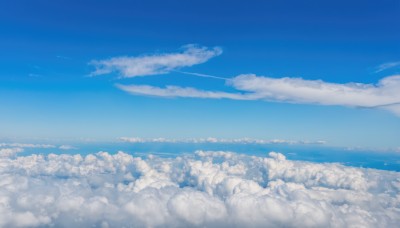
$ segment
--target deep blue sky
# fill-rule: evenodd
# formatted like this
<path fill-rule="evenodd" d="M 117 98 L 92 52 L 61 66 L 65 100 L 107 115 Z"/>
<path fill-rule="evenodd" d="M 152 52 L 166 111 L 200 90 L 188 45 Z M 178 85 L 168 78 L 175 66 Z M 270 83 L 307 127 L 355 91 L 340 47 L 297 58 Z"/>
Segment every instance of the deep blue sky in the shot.
<path fill-rule="evenodd" d="M 377 147 L 400 147 L 400 118 L 387 111 L 341 107 L 291 104 L 256 101 L 210 100 L 183 98 L 169 99 L 128 95 L 114 87 L 114 83 L 141 83 L 159 86 L 170 84 L 207 89 L 225 89 L 223 82 L 173 73 L 166 75 L 118 80 L 115 76 L 87 77 L 94 68 L 87 63 L 94 59 L 103 59 L 122 55 L 133 56 L 157 52 L 161 53 L 176 52 L 182 45 L 194 43 L 208 47 L 219 46 L 223 48 L 223 54 L 210 60 L 206 63 L 183 69 L 188 71 L 230 77 L 245 73 L 253 73 L 277 78 L 287 76 L 341 83 L 353 82 L 375 83 L 381 78 L 398 73 L 400 68 L 392 68 L 374 74 L 377 66 L 384 63 L 400 61 L 400 1 L 394 1 L 172 1 L 150 0 L 144 1 L 1 1 L 0 9 L 0 137 L 77 138 L 84 137 L 102 139 L 112 139 L 122 136 L 163 137 L 231 137 L 279 138 L 299 140 L 327 140 L 331 145 Z"/>

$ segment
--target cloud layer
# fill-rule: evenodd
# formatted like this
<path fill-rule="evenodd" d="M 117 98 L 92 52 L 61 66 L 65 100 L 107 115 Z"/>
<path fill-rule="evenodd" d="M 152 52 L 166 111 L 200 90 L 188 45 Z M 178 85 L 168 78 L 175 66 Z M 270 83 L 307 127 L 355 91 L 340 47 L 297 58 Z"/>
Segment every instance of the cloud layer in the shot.
<path fill-rule="evenodd" d="M 10 147 L 27 148 L 53 148 L 57 147 L 55 145 L 47 144 L 41 144 L 23 143 L 0 143 L 0 147 Z"/>
<path fill-rule="evenodd" d="M 62 145 L 58 146 L 50 144 L 41 144 L 23 143 L 16 143 L 12 142 L 14 143 L 0 143 L 0 148 L 9 147 L 10 147 L 13 149 L 18 148 L 16 149 L 31 148 L 37 148 L 48 149 L 57 148 L 63 150 L 68 150 L 77 149 L 76 147 L 69 145 Z M 6 148 L 9 149 L 11 148 Z"/>
<path fill-rule="evenodd" d="M 115 72 L 119 73 L 121 77 L 126 78 L 141 76 L 147 76 L 151 75 L 164 74 L 176 69 L 187 67 L 203 63 L 216 56 L 220 55 L 223 50 L 219 47 L 208 48 L 194 45 L 187 45 L 182 47 L 183 51 L 176 53 L 168 53 L 148 55 L 133 57 L 125 56 L 127 57 L 116 57 L 104 60 L 92 60 L 89 64 L 93 65 L 96 69 L 91 75 L 94 76 L 112 73 Z"/>
<path fill-rule="evenodd" d="M 194 155 L 171 158 L 161 158 L 150 156 L 144 159 L 120 152 L 114 155 L 104 152 L 85 155 L 37 155 L 10 157 L 6 155 L 0 157 L 0 227 L 35 227 L 44 226 L 67 227 L 146 227 L 163 226 L 186 227 L 365 227 L 397 227 L 400 221 L 400 173 L 349 167 L 338 164 L 300 162 L 287 160 L 282 154 L 271 152 L 268 157 L 246 156 L 228 152 L 218 152 L 199 151 Z"/>
<path fill-rule="evenodd" d="M 270 140 L 260 139 L 245 138 L 229 139 L 209 137 L 207 138 L 193 138 L 181 139 L 159 138 L 151 138 L 129 137 L 121 137 L 120 140 L 124 142 L 135 143 L 212 143 L 235 144 L 325 144 L 325 141 L 298 141 L 292 140 L 274 139 Z"/>
<path fill-rule="evenodd" d="M 117 87 L 129 93 L 153 96 L 170 97 L 190 97 L 219 99 L 223 98 L 241 100 L 263 100 L 279 102 L 327 105 L 336 105 L 352 107 L 377 108 L 385 109 L 400 115 L 400 75 L 397 75 L 383 78 L 376 84 L 350 83 L 345 84 L 325 82 L 321 80 L 307 80 L 300 78 L 274 78 L 258 76 L 251 74 L 237 76 L 226 81 L 228 85 L 239 91 L 236 93 L 229 93 L 218 91 L 209 91 L 199 90 L 192 88 L 185 88 L 174 86 L 168 86 L 164 88 L 142 85 L 117 85 Z"/>

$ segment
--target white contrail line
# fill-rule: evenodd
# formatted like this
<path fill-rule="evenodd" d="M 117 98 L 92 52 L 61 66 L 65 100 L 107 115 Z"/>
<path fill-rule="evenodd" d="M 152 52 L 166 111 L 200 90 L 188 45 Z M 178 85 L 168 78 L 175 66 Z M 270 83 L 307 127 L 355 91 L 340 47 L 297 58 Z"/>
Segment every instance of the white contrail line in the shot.
<path fill-rule="evenodd" d="M 200 77 L 209 78 L 224 80 L 230 80 L 230 78 L 221 77 L 212 75 L 197 73 L 192 72 L 178 71 L 174 71 L 176 72 L 189 75 Z"/>

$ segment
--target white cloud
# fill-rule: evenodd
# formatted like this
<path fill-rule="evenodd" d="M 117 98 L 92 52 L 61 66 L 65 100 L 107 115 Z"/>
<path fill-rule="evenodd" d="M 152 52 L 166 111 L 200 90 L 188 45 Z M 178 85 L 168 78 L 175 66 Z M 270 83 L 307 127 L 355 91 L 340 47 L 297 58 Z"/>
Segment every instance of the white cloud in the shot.
<path fill-rule="evenodd" d="M 210 48 L 193 45 L 187 45 L 182 47 L 183 51 L 176 53 L 168 53 L 148 55 L 133 57 L 116 57 L 104 60 L 92 60 L 89 64 L 93 65 L 96 69 L 91 75 L 94 76 L 117 72 L 123 77 L 127 78 L 132 77 L 164 74 L 176 69 L 187 67 L 203 63 L 214 57 L 218 56 L 222 53 L 222 49 L 219 47 Z"/>
<path fill-rule="evenodd" d="M 4 148 L 0 149 L 0 157 L 10 157 L 16 155 L 16 154 L 24 151 L 22 148 L 18 148 L 14 147 L 15 148 Z"/>
<path fill-rule="evenodd" d="M 191 227 L 367 227 L 397 227 L 400 222 L 400 173 L 379 170 L 348 167 L 333 163 L 313 163 L 287 160 L 282 154 L 271 152 L 268 157 L 247 156 L 228 152 L 199 151 L 194 155 L 172 158 L 161 158 L 150 156 L 146 159 L 131 156 L 122 152 L 112 155 L 105 152 L 85 155 L 51 154 L 47 156 L 39 155 L 0 158 L 0 227 L 40 227 L 44 226 L 67 227 L 85 227 L 89 226 L 104 227 L 152 227 L 156 226 Z"/>
<path fill-rule="evenodd" d="M 55 145 L 47 144 L 41 144 L 23 143 L 0 143 L 0 147 L 11 147 L 28 148 L 53 148 L 57 147 Z"/>
<path fill-rule="evenodd" d="M 376 71 L 375 72 L 375 73 L 379 73 L 380 72 L 391 68 L 398 67 L 400 66 L 400 61 L 396 62 L 390 62 L 382 64 L 378 66 Z"/>
<path fill-rule="evenodd" d="M 0 148 L 2 147 L 21 148 L 41 148 L 45 149 L 56 148 L 63 150 L 70 150 L 77 149 L 76 147 L 69 145 L 62 145 L 58 146 L 50 144 L 42 144 L 24 143 L 0 143 Z"/>
<path fill-rule="evenodd" d="M 63 145 L 59 146 L 59 149 L 64 150 L 71 150 L 78 149 L 76 147 L 69 145 Z"/>
<path fill-rule="evenodd" d="M 188 97 L 221 99 L 222 98 L 241 100 L 264 100 L 278 102 L 298 103 L 307 104 L 332 105 L 346 106 L 350 107 L 379 108 L 384 109 L 400 115 L 400 75 L 396 75 L 383 78 L 376 84 L 350 83 L 345 84 L 325 82 L 321 80 L 307 80 L 300 78 L 274 78 L 258 76 L 251 74 L 240 75 L 231 79 L 227 80 L 227 84 L 242 92 L 231 93 L 199 90 L 192 88 L 185 88 L 174 86 L 168 86 L 164 88 L 142 85 L 117 85 L 117 87 L 129 93 L 153 96 L 168 97 Z"/>
<path fill-rule="evenodd" d="M 245 138 L 229 139 L 209 137 L 207 138 L 192 138 L 180 139 L 158 138 L 151 138 L 129 137 L 120 137 L 119 139 L 122 141 L 132 143 L 215 143 L 238 144 L 324 144 L 327 142 L 322 140 L 314 141 L 298 141 L 294 140 L 274 139 L 269 140 L 261 139 Z"/>
<path fill-rule="evenodd" d="M 116 87 L 124 91 L 132 94 L 152 96 L 167 97 L 180 97 L 201 98 L 205 98 L 220 99 L 225 98 L 239 100 L 248 100 L 249 98 L 241 94 L 237 94 L 222 92 L 199 90 L 194 88 L 188 87 L 168 86 L 165 88 L 156 87 L 147 85 L 126 85 L 116 84 Z"/>
<path fill-rule="evenodd" d="M 359 83 L 350 83 L 342 84 L 325 82 L 321 80 L 307 80 L 300 78 L 276 78 L 262 77 L 250 74 L 251 75 L 241 75 L 233 78 L 230 82 L 233 87 L 239 90 L 250 92 L 257 94 L 260 99 L 276 101 L 299 103 L 310 103 L 326 105 L 338 105 L 360 107 L 365 107 L 388 106 L 400 103 L 400 75 L 391 76 L 381 79 L 376 85 Z"/>

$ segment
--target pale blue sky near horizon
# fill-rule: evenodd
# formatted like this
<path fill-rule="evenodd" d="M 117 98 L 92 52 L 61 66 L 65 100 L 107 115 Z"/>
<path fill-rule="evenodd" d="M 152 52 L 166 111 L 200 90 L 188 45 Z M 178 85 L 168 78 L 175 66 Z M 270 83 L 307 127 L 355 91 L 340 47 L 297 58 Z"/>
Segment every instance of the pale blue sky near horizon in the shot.
<path fill-rule="evenodd" d="M 210 48 L 220 47 L 223 53 L 191 67 L 183 67 L 178 70 L 230 78 L 249 73 L 273 78 L 292 77 L 342 84 L 353 82 L 375 85 L 380 79 L 400 73 L 400 2 L 395 0 L 371 1 L 172 1 L 27 1 L 17 0 L 0 3 L 0 138 L 28 139 L 33 138 L 91 138 L 101 140 L 113 140 L 123 136 L 179 138 L 199 138 L 204 137 L 277 139 L 317 141 L 324 140 L 331 146 L 385 148 L 400 148 L 400 117 L 384 110 L 373 108 L 358 108 L 330 105 L 300 104 L 254 100 L 207 99 L 197 98 L 168 98 L 151 96 L 131 95 L 117 88 L 115 84 L 139 84 L 163 87 L 167 85 L 189 86 L 197 89 L 230 92 L 234 90 L 222 80 L 197 77 L 172 71 L 167 74 L 128 78 L 118 78 L 118 72 L 92 77 L 88 77 L 96 68 L 89 64 L 92 60 L 101 60 L 122 56 L 138 56 L 180 52 L 182 45 L 193 44 Z M 391 67 L 378 68 L 386 63 L 392 63 Z"/>

